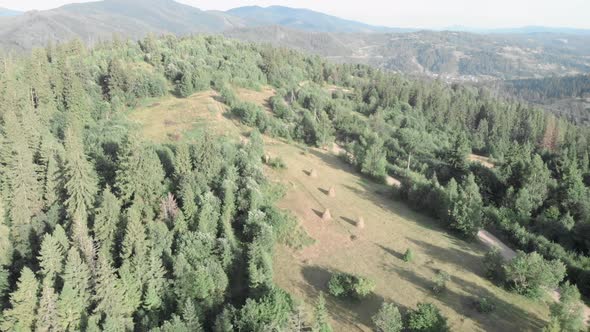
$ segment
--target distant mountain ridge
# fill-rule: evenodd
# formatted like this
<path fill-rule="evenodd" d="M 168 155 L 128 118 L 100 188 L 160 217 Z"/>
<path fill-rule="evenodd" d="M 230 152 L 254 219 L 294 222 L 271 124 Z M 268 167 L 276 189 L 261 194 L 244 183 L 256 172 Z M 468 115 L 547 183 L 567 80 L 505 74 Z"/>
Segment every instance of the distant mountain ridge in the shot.
<path fill-rule="evenodd" d="M 0 47 L 6 49 L 26 50 L 36 46 L 43 46 L 50 40 L 57 42 L 78 38 L 86 42 L 93 42 L 98 40 L 112 38 L 113 34 L 134 38 L 142 37 L 149 33 L 170 33 L 181 35 L 201 32 L 214 33 L 229 29 L 247 26 L 246 22 L 240 18 L 217 11 L 205 11 L 170 0 L 107 0 L 101 1 L 66 5 L 53 10 L 41 11 L 30 11 L 18 16 L 0 18 Z"/>
<path fill-rule="evenodd" d="M 404 73 L 435 77 L 450 81 L 461 80 L 471 81 L 528 78 L 582 74 L 590 72 L 590 33 L 586 34 L 585 30 L 531 27 L 477 33 L 389 28 L 376 26 L 344 19 L 314 11 L 280 6 L 262 7 L 253 6 L 236 8 L 228 11 L 205 11 L 170 0 L 106 0 L 93 2 L 66 5 L 52 10 L 27 12 L 16 16 L 0 16 L 0 50 L 26 51 L 49 42 L 61 42 L 77 38 L 89 44 L 112 38 L 114 34 L 135 39 L 140 38 L 150 33 L 184 35 L 199 33 L 222 34 L 231 38 L 260 43 L 268 43 L 320 55 L 337 62 L 360 63 Z M 454 27 L 449 30 L 461 30 L 470 28 Z"/>
<path fill-rule="evenodd" d="M 246 19 L 254 25 L 280 25 L 288 28 L 308 31 L 323 32 L 373 33 L 378 32 L 405 32 L 414 31 L 417 29 L 407 29 L 376 26 L 336 17 L 307 9 L 293 8 L 281 6 L 271 6 L 267 7 L 253 6 L 247 6 L 232 9 L 225 12 L 228 14 Z"/>

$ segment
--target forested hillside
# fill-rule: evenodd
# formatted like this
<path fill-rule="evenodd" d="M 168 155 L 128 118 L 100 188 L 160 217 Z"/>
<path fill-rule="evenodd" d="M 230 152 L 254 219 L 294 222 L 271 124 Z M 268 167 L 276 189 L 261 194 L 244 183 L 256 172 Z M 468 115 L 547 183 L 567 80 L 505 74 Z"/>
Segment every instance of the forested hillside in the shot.
<path fill-rule="evenodd" d="M 1 166 L 0 272 L 1 330 L 113 330 L 196 331 L 201 330 L 228 331 L 301 330 L 304 325 L 326 332 L 325 309 L 321 299 L 314 316 L 304 324 L 290 295 L 273 285 L 273 244 L 297 233 L 295 220 L 274 205 L 283 190 L 264 179 L 262 134 L 319 147 L 336 142 L 346 149 L 343 158 L 363 174 L 380 182 L 392 174 L 403 181 L 395 196 L 423 213 L 431 215 L 457 236 L 470 239 L 483 227 L 493 228 L 522 250 L 541 254 L 519 255 L 496 282 L 525 296 L 540 297 L 543 289 L 556 287 L 566 276 L 586 295 L 590 294 L 590 219 L 589 129 L 560 120 L 542 110 L 491 97 L 485 90 L 457 84 L 416 80 L 361 65 L 340 65 L 285 49 L 241 43 L 219 37 L 148 37 L 138 42 L 117 40 L 86 49 L 79 41 L 37 50 L 23 59 L 3 58 L 0 68 Z M 180 99 L 213 87 L 236 119 L 256 130 L 241 144 L 203 133 L 194 140 L 172 140 L 164 145 L 143 140 L 125 114 L 146 99 L 172 94 Z M 236 97 L 236 87 L 256 89 L 267 83 L 278 92 L 270 101 L 270 112 Z M 494 169 L 467 162 L 471 151 L 493 157 Z M 420 311 L 437 312 L 426 304 L 411 316 L 420 320 Z M 556 312 L 554 324 L 563 316 Z"/>
<path fill-rule="evenodd" d="M 558 115 L 566 118 L 573 122 L 587 125 L 590 124 L 590 75 L 577 75 L 575 76 L 566 76 L 562 77 L 556 76 L 539 79 L 529 79 L 502 81 L 498 81 L 493 84 L 494 88 L 507 96 L 518 98 L 543 107 Z"/>
<path fill-rule="evenodd" d="M 0 51 L 20 52 L 78 38 L 89 45 L 114 38 L 142 38 L 150 33 L 182 36 L 201 33 L 217 33 L 244 41 L 266 43 L 328 57 L 333 62 L 367 64 L 379 68 L 408 74 L 440 78 L 446 81 L 483 81 L 499 79 L 515 79 L 584 74 L 590 72 L 587 56 L 590 52 L 590 34 L 567 30 L 522 30 L 519 34 L 509 30 L 485 34 L 449 31 L 419 31 L 415 29 L 405 29 L 378 27 L 339 18 L 313 11 L 279 6 L 263 7 L 241 7 L 226 11 L 205 11 L 170 0 L 105 0 L 68 5 L 45 11 L 31 11 L 12 17 L 0 17 Z"/>
<path fill-rule="evenodd" d="M 401 33 L 367 34 L 319 33 L 310 34 L 287 28 L 259 27 L 231 30 L 223 34 L 227 36 L 247 41 L 271 43 L 276 46 L 287 47 L 327 57 L 333 62 L 367 64 L 379 68 L 409 74 L 440 78 L 446 81 L 484 81 L 494 79 L 513 79 L 545 76 L 587 73 L 590 69 L 585 55 L 590 52 L 588 35 L 544 34 L 485 35 L 462 32 L 440 31 L 424 31 Z"/>

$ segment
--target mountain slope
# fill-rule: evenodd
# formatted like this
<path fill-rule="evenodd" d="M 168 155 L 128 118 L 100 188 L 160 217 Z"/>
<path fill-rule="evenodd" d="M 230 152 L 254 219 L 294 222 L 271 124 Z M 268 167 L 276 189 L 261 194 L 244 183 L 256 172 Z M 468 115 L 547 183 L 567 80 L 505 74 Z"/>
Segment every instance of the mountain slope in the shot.
<path fill-rule="evenodd" d="M 0 19 L 0 47 L 12 49 L 29 49 L 35 46 L 42 45 L 51 40 L 59 42 L 77 37 L 86 42 L 94 42 L 101 39 L 111 38 L 114 33 L 134 38 L 139 37 L 151 32 L 156 33 L 171 33 L 182 35 L 199 32 L 218 32 L 231 28 L 246 26 L 245 22 L 240 18 L 232 17 L 222 12 L 208 12 L 170 0 L 104 0 L 106 1 L 67 5 L 53 10 L 28 12 L 23 15 L 12 17 L 7 17 Z"/>
<path fill-rule="evenodd" d="M 320 32 L 393 32 L 412 31 L 409 29 L 399 29 L 374 26 L 350 20 L 342 19 L 337 17 L 306 9 L 301 9 L 278 6 L 263 7 L 255 6 L 247 6 L 229 10 L 227 13 L 247 20 L 255 25 L 280 25 L 289 28 Z"/>

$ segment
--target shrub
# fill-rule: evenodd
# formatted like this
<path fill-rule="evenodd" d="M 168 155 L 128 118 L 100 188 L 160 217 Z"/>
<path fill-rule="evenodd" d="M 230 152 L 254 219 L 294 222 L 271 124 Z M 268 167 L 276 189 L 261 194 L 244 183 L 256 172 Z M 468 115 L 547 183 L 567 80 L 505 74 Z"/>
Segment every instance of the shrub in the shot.
<path fill-rule="evenodd" d="M 379 332 L 398 332 L 402 331 L 403 327 L 403 321 L 400 313 L 398 308 L 393 304 L 384 302 L 381 307 L 378 313 L 372 318 L 374 323 L 377 327 Z"/>
<path fill-rule="evenodd" d="M 565 266 L 560 260 L 547 261 L 542 256 L 535 252 L 529 254 L 519 251 L 516 257 L 504 265 L 505 278 L 508 285 L 515 291 L 520 294 L 530 297 L 538 297 L 543 293 L 543 289 L 555 289 L 563 279 L 566 272 Z"/>
<path fill-rule="evenodd" d="M 495 310 L 496 306 L 488 297 L 482 297 L 482 298 L 476 301 L 476 308 L 478 312 L 483 313 L 489 313 Z"/>
<path fill-rule="evenodd" d="M 412 250 L 408 248 L 404 254 L 403 259 L 406 262 L 410 262 L 414 259 L 414 255 Z"/>
<path fill-rule="evenodd" d="M 446 283 L 450 280 L 450 276 L 447 272 L 443 271 L 438 271 L 434 278 L 434 284 L 432 288 L 435 293 L 440 293 L 446 289 Z"/>
<path fill-rule="evenodd" d="M 502 266 L 504 262 L 503 258 L 500 251 L 497 247 L 495 247 L 486 253 L 483 259 L 483 263 L 485 267 L 486 271 L 486 276 L 490 279 L 498 281 L 502 279 Z"/>
<path fill-rule="evenodd" d="M 328 284 L 330 294 L 339 297 L 346 297 L 356 299 L 361 299 L 367 296 L 374 290 L 375 286 L 374 282 L 364 277 L 343 273 L 333 274 Z"/>
<path fill-rule="evenodd" d="M 437 307 L 430 303 L 419 303 L 416 310 L 410 312 L 408 322 L 408 327 L 410 331 L 444 332 L 449 331 L 449 328 L 447 324 L 447 319 L 442 315 Z"/>
<path fill-rule="evenodd" d="M 267 162 L 268 166 L 269 166 L 274 169 L 285 169 L 287 168 L 286 164 L 283 160 L 282 158 L 278 157 L 274 158 L 272 158 Z"/>

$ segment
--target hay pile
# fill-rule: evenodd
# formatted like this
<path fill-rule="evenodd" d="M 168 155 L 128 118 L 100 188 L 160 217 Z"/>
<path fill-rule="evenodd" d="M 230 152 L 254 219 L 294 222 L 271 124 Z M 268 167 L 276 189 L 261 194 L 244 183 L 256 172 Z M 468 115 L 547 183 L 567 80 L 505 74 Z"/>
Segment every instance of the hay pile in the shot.
<path fill-rule="evenodd" d="M 328 192 L 328 196 L 332 198 L 335 198 L 336 196 L 336 192 L 334 187 L 330 187 L 329 191 Z"/>
<path fill-rule="evenodd" d="M 360 229 L 364 229 L 365 227 L 365 222 L 363 217 L 359 217 L 356 223 L 356 227 Z"/>
<path fill-rule="evenodd" d="M 326 209 L 322 215 L 322 220 L 324 221 L 328 221 L 332 220 L 332 218 L 331 213 L 329 209 Z"/>

